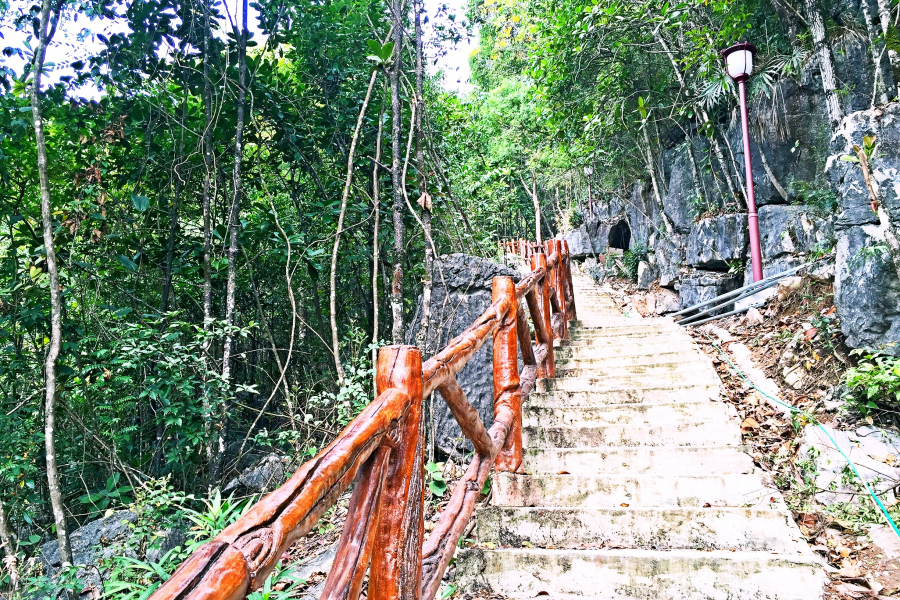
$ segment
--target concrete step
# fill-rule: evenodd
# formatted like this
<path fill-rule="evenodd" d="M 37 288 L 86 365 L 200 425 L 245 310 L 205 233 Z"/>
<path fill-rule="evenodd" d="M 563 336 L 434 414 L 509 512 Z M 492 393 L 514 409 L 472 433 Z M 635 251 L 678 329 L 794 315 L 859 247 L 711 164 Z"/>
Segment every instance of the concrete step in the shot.
<path fill-rule="evenodd" d="M 633 364 L 611 365 L 601 364 L 580 366 L 582 365 L 572 366 L 568 365 L 556 367 L 556 380 L 562 380 L 576 378 L 594 379 L 612 377 L 621 377 L 632 378 L 640 376 L 660 375 L 664 376 L 693 377 L 697 374 L 714 374 L 716 373 L 709 361 L 701 361 L 698 356 L 696 360 L 692 360 L 676 362 L 660 362 L 648 364 Z"/>
<path fill-rule="evenodd" d="M 481 587 L 517 600 L 545 595 L 552 599 L 642 600 L 820 600 L 825 580 L 823 569 L 813 556 L 786 556 L 768 552 L 744 552 L 689 550 L 665 551 L 643 550 L 570 550 L 469 548 L 457 553 L 457 570 L 461 589 L 468 591 Z"/>
<path fill-rule="evenodd" d="M 599 326 L 581 326 L 570 328 L 569 332 L 571 336 L 601 335 L 610 334 L 669 331 L 684 332 L 681 328 L 672 321 L 667 319 L 643 319 L 629 323 L 627 322 L 622 324 Z"/>
<path fill-rule="evenodd" d="M 789 511 L 746 508 L 626 508 L 604 509 L 541 507 L 504 507 L 495 506 L 480 509 L 477 514 L 477 537 L 479 544 L 492 543 L 498 546 L 520 548 L 526 541 L 534 547 L 577 548 L 585 546 L 663 550 L 681 549 L 765 551 L 799 555 L 809 551 Z"/>
<path fill-rule="evenodd" d="M 555 347 L 554 356 L 560 359 L 598 359 L 636 357 L 660 355 L 666 353 L 676 353 L 698 355 L 699 351 L 690 340 L 677 339 L 665 344 L 647 343 L 636 341 L 623 344 L 587 345 L 568 345 Z"/>
<path fill-rule="evenodd" d="M 580 336 L 576 335 L 572 336 L 568 339 L 559 339 L 559 346 L 566 346 L 615 345 L 619 346 L 631 343 L 646 343 L 650 342 L 657 346 L 677 341 L 690 341 L 690 337 L 681 331 L 671 330 L 652 332 L 635 331 L 618 333 L 599 333 L 603 330 L 598 330 L 597 335 Z"/>
<path fill-rule="evenodd" d="M 596 426 L 585 425 L 546 427 L 523 427 L 523 445 L 530 448 L 576 448 L 580 447 L 687 446 L 740 445 L 740 430 L 738 417 L 734 417 L 730 423 L 720 418 L 693 422 L 687 421 L 657 424 L 640 424 Z"/>
<path fill-rule="evenodd" d="M 503 506 L 546 506 L 600 508 L 635 507 L 703 507 L 707 504 L 717 507 L 743 507 L 780 508 L 784 506 L 782 498 L 777 490 L 766 487 L 759 475 L 753 474 L 674 476 L 658 473 L 643 475 L 598 475 L 594 476 L 549 474 L 531 475 L 503 472 L 493 474 L 493 504 Z"/>
<path fill-rule="evenodd" d="M 536 382 L 536 390 L 540 392 L 565 391 L 605 391 L 630 387 L 635 388 L 651 388 L 669 384 L 673 385 L 686 381 L 692 384 L 718 385 L 720 381 L 714 370 L 708 367 L 698 369 L 681 369 L 669 371 L 655 371 L 642 374 L 627 374 L 592 377 L 583 376 L 552 379 L 541 379 Z"/>
<path fill-rule="evenodd" d="M 692 402 L 612 404 L 592 407 L 550 407 L 526 405 L 523 410 L 523 425 L 531 427 L 637 425 L 673 426 L 679 423 L 714 421 L 724 423 L 738 415 L 730 404 L 719 402 L 710 402 L 704 399 L 698 399 Z"/>
<path fill-rule="evenodd" d="M 556 390 L 549 392 L 538 390 L 531 393 L 528 399 L 528 405 L 533 406 L 563 407 L 596 406 L 608 404 L 646 403 L 690 401 L 701 399 L 717 399 L 719 395 L 720 382 L 694 382 L 688 383 L 639 387 L 624 385 L 617 388 L 575 391 L 567 390 Z"/>
<path fill-rule="evenodd" d="M 523 470 L 528 474 L 607 475 L 613 474 L 634 475 L 661 473 L 673 476 L 705 474 L 709 475 L 746 474 L 758 472 L 750 456 L 735 446 L 681 447 L 642 447 L 594 448 L 525 448 Z"/>
<path fill-rule="evenodd" d="M 628 367 L 642 365 L 655 365 L 679 363 L 701 362 L 705 364 L 710 364 L 710 360 L 704 355 L 697 351 L 686 350 L 688 351 L 665 351 L 651 354 L 623 355 L 612 353 L 608 357 L 598 358 L 574 358 L 567 356 L 555 356 L 555 363 L 557 370 L 561 368 L 566 369 L 577 368 L 582 369 L 595 367 L 599 368 Z"/>

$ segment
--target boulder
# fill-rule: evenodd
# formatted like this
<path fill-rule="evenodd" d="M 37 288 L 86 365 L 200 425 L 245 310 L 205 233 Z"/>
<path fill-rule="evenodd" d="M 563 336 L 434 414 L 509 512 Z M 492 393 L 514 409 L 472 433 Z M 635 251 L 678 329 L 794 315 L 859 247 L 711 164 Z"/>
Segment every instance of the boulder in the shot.
<path fill-rule="evenodd" d="M 880 349 L 888 354 L 900 356 L 900 280 L 887 251 L 883 249 L 884 234 L 878 226 L 869 225 L 861 227 L 853 227 L 840 234 L 837 248 L 835 282 L 835 304 L 847 345 L 856 348 Z"/>
<path fill-rule="evenodd" d="M 680 310 L 680 302 L 678 294 L 668 289 L 660 289 L 654 293 L 654 312 L 659 315 L 662 315 Z"/>
<path fill-rule="evenodd" d="M 805 458 L 811 449 L 816 450 L 816 486 L 821 492 L 817 493 L 816 500 L 826 505 L 838 502 L 869 503 L 865 494 L 860 496 L 856 477 L 848 486 L 844 478 L 847 462 L 840 450 L 853 461 L 861 477 L 879 494 L 885 493 L 887 503 L 893 500 L 893 489 L 900 478 L 900 463 L 897 459 L 900 455 L 900 436 L 883 429 L 867 426 L 848 431 L 835 430 L 830 424 L 820 426 L 827 430 L 828 436 L 818 425 L 810 424 L 805 427 L 798 455 Z"/>
<path fill-rule="evenodd" d="M 900 103 L 895 102 L 884 107 L 850 114 L 843 121 L 832 141 L 827 172 L 840 197 L 841 212 L 836 221 L 837 247 L 835 270 L 835 303 L 848 346 L 880 349 L 891 354 L 900 354 L 900 277 L 888 247 L 900 236 L 900 229 L 895 224 L 900 222 Z M 871 199 L 859 164 L 842 160 L 846 156 L 855 156 L 853 145 L 863 146 L 863 136 L 876 136 L 877 149 L 869 162 L 870 173 L 880 205 L 873 211 L 870 205 Z"/>
<path fill-rule="evenodd" d="M 734 290 L 742 286 L 742 275 L 718 272 L 694 270 L 682 276 L 680 287 L 680 309 L 686 308 Z M 730 309 L 731 304 L 716 312 L 724 312 Z"/>
<path fill-rule="evenodd" d="M 650 285 L 657 279 L 656 271 L 655 268 L 645 261 L 640 261 L 638 265 L 637 276 L 637 285 L 638 289 L 645 290 L 649 289 Z"/>
<path fill-rule="evenodd" d="M 807 254 L 816 250 L 825 249 L 834 244 L 834 220 L 832 215 L 822 215 L 810 207 L 799 205 L 767 205 L 758 210 L 761 248 L 763 256 L 766 261 L 785 255 Z"/>
<path fill-rule="evenodd" d="M 226 493 L 239 489 L 243 491 L 256 493 L 269 491 L 281 485 L 286 479 L 285 465 L 291 460 L 273 453 L 264 457 L 245 470 L 237 477 L 227 483 L 222 491 Z"/>
<path fill-rule="evenodd" d="M 435 262 L 432 297 L 432 325 L 427 333 L 423 358 L 430 357 L 472 324 L 490 306 L 492 278 L 496 276 L 508 276 L 518 281 L 523 273 L 482 258 L 461 254 L 443 255 Z M 457 379 L 468 400 L 478 411 L 485 426 L 490 427 L 493 417 L 492 341 L 489 337 L 482 347 L 459 373 Z M 472 449 L 445 403 L 439 399 L 434 402 L 434 444 L 437 451 L 445 455 L 453 455 Z M 414 342 L 421 322 L 421 299 L 406 336 L 409 344 Z"/>
<path fill-rule="evenodd" d="M 730 262 L 744 259 L 748 245 L 748 237 L 746 214 L 727 214 L 721 216 L 700 220 L 691 227 L 686 250 L 686 263 L 697 268 L 720 270 L 727 270 Z"/>
<path fill-rule="evenodd" d="M 595 256 L 599 249 L 597 240 L 591 237 L 587 223 L 577 228 L 563 234 L 559 238 L 569 243 L 569 250 L 571 258 L 578 259 L 583 259 Z M 594 230 L 596 234 L 596 225 Z"/>
<path fill-rule="evenodd" d="M 134 551 L 127 548 L 126 543 L 133 534 L 132 526 L 137 519 L 137 515 L 129 510 L 121 510 L 101 519 L 93 521 L 71 532 L 70 541 L 74 565 L 78 567 L 77 576 L 83 589 L 79 591 L 83 598 L 100 598 L 103 590 L 104 571 L 113 557 L 123 555 L 138 558 Z M 61 560 L 58 541 L 54 540 L 43 544 L 39 550 L 38 558 L 46 575 L 55 579 L 61 566 Z"/>
<path fill-rule="evenodd" d="M 674 233 L 665 234 L 660 232 L 655 236 L 654 249 L 654 257 L 661 287 L 673 287 L 679 280 L 681 270 L 685 263 L 685 249 L 687 236 Z"/>

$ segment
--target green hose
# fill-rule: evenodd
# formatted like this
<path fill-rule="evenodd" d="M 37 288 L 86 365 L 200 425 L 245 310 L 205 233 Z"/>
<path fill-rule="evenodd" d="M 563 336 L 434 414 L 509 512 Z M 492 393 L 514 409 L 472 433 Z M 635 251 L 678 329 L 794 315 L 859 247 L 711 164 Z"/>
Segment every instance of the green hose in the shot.
<path fill-rule="evenodd" d="M 833 437 L 813 416 L 805 412 L 785 403 L 779 399 L 774 397 L 760 389 L 751 381 L 746 377 L 719 345 L 714 342 L 707 335 L 707 338 L 713 346 L 727 361 L 731 367 L 739 376 L 744 381 L 760 394 L 791 411 L 805 416 L 823 432 L 833 444 L 847 462 L 856 476 L 861 482 L 884 516 L 896 535 L 900 538 L 900 530 L 888 513 L 883 504 L 859 473 L 851 459 L 847 456 Z"/>

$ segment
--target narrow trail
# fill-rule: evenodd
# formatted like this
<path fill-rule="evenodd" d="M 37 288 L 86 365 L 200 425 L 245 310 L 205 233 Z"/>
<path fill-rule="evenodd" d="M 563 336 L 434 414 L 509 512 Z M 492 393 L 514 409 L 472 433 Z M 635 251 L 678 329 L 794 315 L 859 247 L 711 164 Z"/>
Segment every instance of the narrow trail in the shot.
<path fill-rule="evenodd" d="M 556 379 L 539 381 L 523 410 L 524 474 L 500 473 L 494 476 L 492 505 L 477 512 L 478 546 L 457 553 L 461 586 L 468 591 L 482 588 L 514 598 L 593 598 L 616 599 L 819 599 L 823 592 L 825 574 L 798 530 L 778 490 L 768 485 L 741 446 L 740 424 L 732 406 L 719 401 L 720 381 L 709 360 L 670 318 L 628 319 L 587 277 L 575 275 L 574 286 L 580 320 L 572 323 L 570 341 L 556 343 Z"/>

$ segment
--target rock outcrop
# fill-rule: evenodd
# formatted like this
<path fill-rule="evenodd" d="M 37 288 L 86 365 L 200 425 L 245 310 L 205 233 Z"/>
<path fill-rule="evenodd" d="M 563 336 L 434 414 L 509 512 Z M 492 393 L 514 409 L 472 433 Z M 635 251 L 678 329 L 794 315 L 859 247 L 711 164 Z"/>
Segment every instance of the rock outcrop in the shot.
<path fill-rule="evenodd" d="M 429 357 L 444 347 L 453 338 L 470 326 L 490 305 L 492 277 L 509 276 L 518 281 L 523 274 L 506 266 L 477 257 L 461 254 L 443 255 L 435 263 L 432 298 L 432 325 L 427 333 L 424 357 Z M 492 344 L 490 338 L 460 372 L 457 379 L 468 400 L 478 410 L 484 424 L 489 428 L 493 419 Z M 456 421 L 443 401 L 437 399 L 434 403 L 434 441 L 436 450 L 445 455 L 451 455 L 472 449 L 471 445 L 463 435 Z M 410 344 L 416 339 L 421 320 L 419 307 L 411 323 L 407 338 Z"/>
<path fill-rule="evenodd" d="M 843 331 L 849 346 L 876 349 L 900 356 L 900 279 L 897 274 L 900 263 L 900 248 L 898 244 L 900 216 L 900 103 L 895 102 L 886 107 L 851 114 L 846 117 L 832 143 L 827 171 L 841 199 L 841 211 L 836 220 L 837 248 L 835 283 L 835 302 Z M 844 157 L 857 157 L 853 145 L 863 148 L 865 136 L 875 136 L 876 148 L 868 162 L 873 190 L 867 188 L 861 163 L 847 161 Z"/>

